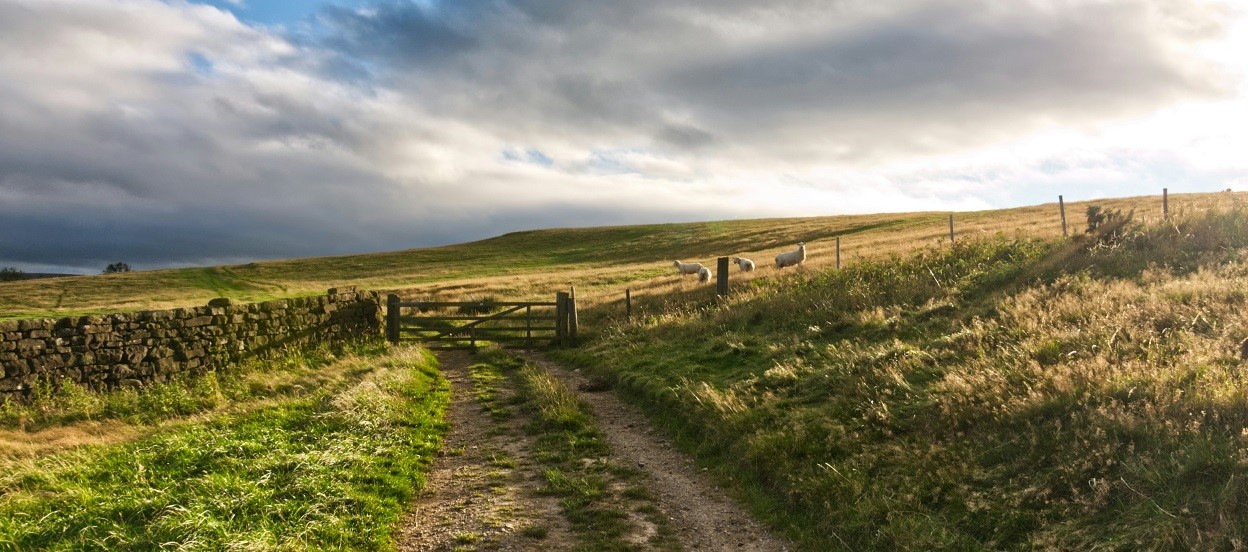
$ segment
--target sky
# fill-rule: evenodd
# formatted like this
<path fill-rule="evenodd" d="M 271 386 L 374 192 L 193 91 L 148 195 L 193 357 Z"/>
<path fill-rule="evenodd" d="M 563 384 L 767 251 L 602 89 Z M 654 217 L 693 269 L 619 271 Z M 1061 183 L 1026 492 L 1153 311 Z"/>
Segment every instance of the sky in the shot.
<path fill-rule="evenodd" d="M 718 0 L 573 0 L 324 0 L 0 0 L 0 265 L 32 272 L 97 273 L 113 261 L 148 269 L 405 249 L 461 242 L 531 228 L 932 210 L 972 210 L 1143 194 L 1248 190 L 1248 9 L 1241 2 L 1213 0 Z"/>

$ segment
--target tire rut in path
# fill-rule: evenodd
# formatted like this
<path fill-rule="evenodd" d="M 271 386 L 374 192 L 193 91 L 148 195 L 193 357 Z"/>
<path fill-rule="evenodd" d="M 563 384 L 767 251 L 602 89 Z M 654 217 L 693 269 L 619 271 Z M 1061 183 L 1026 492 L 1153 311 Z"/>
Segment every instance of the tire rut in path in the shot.
<path fill-rule="evenodd" d="M 668 517 L 685 549 L 714 551 L 733 550 L 765 552 L 794 550 L 792 544 L 770 532 L 712 483 L 708 475 L 697 469 L 689 457 L 675 449 L 667 439 L 660 436 L 640 410 L 621 401 L 611 392 L 594 393 L 581 391 L 589 382 L 581 373 L 568 370 L 536 352 L 521 355 L 562 380 L 590 405 L 601 429 L 619 460 L 639 467 L 647 473 L 647 485 L 657 497 L 659 507 Z"/>

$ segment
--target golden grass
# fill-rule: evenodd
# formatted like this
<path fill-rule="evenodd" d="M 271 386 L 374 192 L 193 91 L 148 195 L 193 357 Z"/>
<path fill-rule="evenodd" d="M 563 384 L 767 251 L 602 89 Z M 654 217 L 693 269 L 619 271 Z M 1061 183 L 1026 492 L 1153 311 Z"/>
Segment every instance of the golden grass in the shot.
<path fill-rule="evenodd" d="M 0 429 L 0 467 L 9 467 L 12 463 L 78 447 L 127 442 L 147 433 L 151 430 L 116 420 L 86 421 L 31 432 L 15 429 Z"/>
<path fill-rule="evenodd" d="M 1248 400 L 1242 345 L 1248 336 L 1248 261 L 1244 257 L 1248 210 L 1200 212 L 1208 204 L 1186 206 L 1191 212 L 1167 224 L 1132 226 L 1114 241 L 984 240 L 889 261 L 776 279 L 722 301 L 696 301 L 631 324 L 608 325 L 583 347 L 557 350 L 555 356 L 614 382 L 625 395 L 640 401 L 703 462 L 811 549 L 1232 550 L 1247 542 Z"/>

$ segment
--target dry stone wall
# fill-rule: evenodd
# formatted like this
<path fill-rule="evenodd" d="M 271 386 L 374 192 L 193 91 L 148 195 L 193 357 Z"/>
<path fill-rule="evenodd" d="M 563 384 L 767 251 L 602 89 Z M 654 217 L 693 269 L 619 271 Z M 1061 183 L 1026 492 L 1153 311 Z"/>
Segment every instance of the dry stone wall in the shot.
<path fill-rule="evenodd" d="M 372 291 L 358 291 L 352 288 L 332 289 L 324 296 L 291 298 L 251 304 L 236 304 L 225 298 L 212 300 L 206 307 L 49 319 L 0 321 L 0 400 L 26 395 L 40 379 L 54 382 L 71 381 L 96 389 L 143 385 L 148 382 L 163 382 L 173 376 L 224 368 L 245 359 L 270 357 L 294 350 L 382 339 L 382 320 L 379 293 Z"/>

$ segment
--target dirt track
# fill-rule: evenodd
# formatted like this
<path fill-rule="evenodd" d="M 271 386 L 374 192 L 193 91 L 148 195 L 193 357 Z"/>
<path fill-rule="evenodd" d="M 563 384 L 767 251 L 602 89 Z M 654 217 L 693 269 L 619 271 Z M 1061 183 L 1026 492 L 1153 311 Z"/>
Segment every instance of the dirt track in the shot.
<path fill-rule="evenodd" d="M 452 383 L 452 404 L 447 416 L 451 427 L 442 452 L 430 474 L 426 488 L 412 508 L 396 537 L 400 550 L 567 550 L 575 547 L 575 539 L 556 499 L 538 493 L 542 484 L 539 466 L 531 459 L 532 439 L 521 429 L 525 421 L 518 416 L 503 420 L 491 418 L 476 402 L 468 369 L 472 357 L 464 353 L 439 354 L 443 372 Z M 525 357 L 561 379 L 590 405 L 613 450 L 614 461 L 644 470 L 644 482 L 686 550 L 784 551 L 793 547 L 768 532 L 716 487 L 690 460 L 659 435 L 640 412 L 618 400 L 612 392 L 586 392 L 586 379 L 534 353 Z M 650 549 L 644 541 L 635 543 L 639 549 Z M 541 537 L 534 537 L 534 528 L 541 528 Z"/>
<path fill-rule="evenodd" d="M 523 420 L 516 417 L 504 420 L 493 419 L 477 402 L 468 368 L 471 356 L 461 351 L 439 354 L 441 369 L 452 385 L 451 404 L 447 414 L 450 427 L 441 452 L 427 481 L 426 488 L 406 518 L 396 540 L 400 551 L 471 550 L 557 550 L 570 548 L 573 541 L 567 521 L 563 519 L 556 499 L 538 494 L 540 475 L 529 454 L 532 439 L 522 430 Z M 524 536 L 525 527 L 543 527 L 546 533 L 542 539 Z"/>

